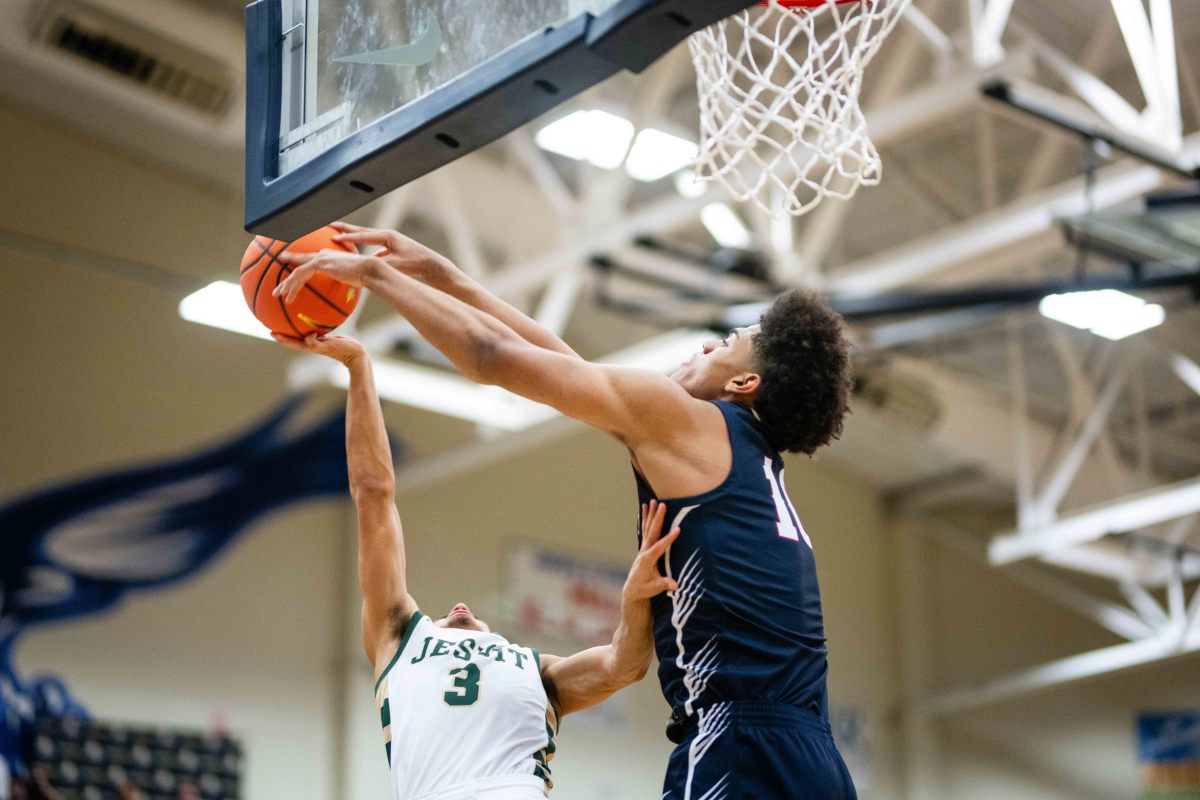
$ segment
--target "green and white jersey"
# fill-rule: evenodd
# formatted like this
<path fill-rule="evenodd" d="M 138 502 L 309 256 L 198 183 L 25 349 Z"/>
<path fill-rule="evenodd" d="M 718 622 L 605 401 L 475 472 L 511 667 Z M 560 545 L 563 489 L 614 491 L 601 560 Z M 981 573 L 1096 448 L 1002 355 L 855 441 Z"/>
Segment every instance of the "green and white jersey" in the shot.
<path fill-rule="evenodd" d="M 498 634 L 438 627 L 419 610 L 410 621 L 396 653 L 376 683 L 376 703 L 380 712 L 390 769 L 393 800 L 454 800 L 461 797 L 495 800 L 534 800 L 545 797 L 552 785 L 548 763 L 554 753 L 557 719 L 543 686 L 538 651 L 512 644 Z"/>

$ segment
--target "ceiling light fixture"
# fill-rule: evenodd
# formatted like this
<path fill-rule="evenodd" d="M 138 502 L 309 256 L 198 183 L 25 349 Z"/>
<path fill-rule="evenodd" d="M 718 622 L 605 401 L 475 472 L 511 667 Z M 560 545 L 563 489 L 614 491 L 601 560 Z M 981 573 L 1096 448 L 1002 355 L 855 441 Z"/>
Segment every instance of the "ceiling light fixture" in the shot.
<path fill-rule="evenodd" d="M 678 193 L 684 198 L 697 198 L 703 196 L 708 190 L 708 182 L 697 176 L 693 170 L 688 169 L 679 171 L 674 175 L 673 182 Z"/>
<path fill-rule="evenodd" d="M 645 182 L 657 181 L 691 164 L 698 154 L 698 148 L 696 144 L 686 139 L 652 128 L 643 128 L 636 136 L 625 163 L 628 174 L 637 180 Z"/>
<path fill-rule="evenodd" d="M 744 249 L 749 248 L 751 241 L 750 233 L 744 224 L 734 211 L 727 205 L 723 203 L 711 203 L 703 207 L 700 212 L 700 218 L 702 223 L 716 242 L 724 247 Z"/>
<path fill-rule="evenodd" d="M 622 117 L 600 110 L 579 110 L 565 116 L 540 129 L 535 136 L 535 143 L 543 149 L 576 160 L 585 161 L 604 169 L 616 169 L 624 161 L 634 134 L 634 125 Z"/>
<path fill-rule="evenodd" d="M 183 298 L 179 305 L 179 315 L 186 320 L 271 341 L 270 331 L 253 316 L 246 303 L 240 285 L 221 280 L 213 282 Z"/>
<path fill-rule="evenodd" d="M 1162 324 L 1165 318 L 1165 311 L 1161 305 L 1147 303 L 1141 298 L 1113 289 L 1047 295 L 1039 302 L 1039 313 L 1049 318 L 1111 340 L 1119 340 Z"/>

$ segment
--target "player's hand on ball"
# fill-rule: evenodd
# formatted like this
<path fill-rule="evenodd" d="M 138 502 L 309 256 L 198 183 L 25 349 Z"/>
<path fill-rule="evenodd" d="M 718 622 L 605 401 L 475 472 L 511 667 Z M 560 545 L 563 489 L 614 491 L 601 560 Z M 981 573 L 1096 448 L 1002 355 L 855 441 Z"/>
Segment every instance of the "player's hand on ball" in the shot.
<path fill-rule="evenodd" d="M 280 254 L 276 259 L 292 268 L 290 274 L 271 293 L 277 297 L 283 297 L 287 303 L 292 303 L 308 281 L 317 274 L 325 274 L 349 286 L 362 287 L 369 269 L 383 267 L 383 262 L 372 256 L 365 256 L 360 254 L 330 250 L 322 250 L 315 253 L 294 253 L 286 251 Z"/>
<path fill-rule="evenodd" d="M 359 342 L 349 337 L 338 335 L 319 335 L 315 333 L 311 333 L 303 339 L 299 339 L 278 334 L 272 334 L 274 339 L 285 346 L 296 351 L 320 354 L 337 360 L 348 366 L 354 360 L 365 355 L 365 350 Z"/>
<path fill-rule="evenodd" d="M 362 246 L 373 246 L 382 248 L 371 255 L 384 261 L 387 265 L 408 275 L 429 282 L 435 282 L 438 277 L 457 269 L 449 260 L 435 251 L 396 231 L 362 227 L 339 221 L 330 224 L 339 232 L 333 237 L 335 241 Z"/>
<path fill-rule="evenodd" d="M 667 505 L 653 500 L 649 505 L 642 504 L 642 543 L 638 554 L 633 563 L 623 589 L 623 601 L 627 603 L 651 598 L 665 591 L 674 591 L 677 587 L 676 581 L 661 574 L 658 569 L 658 562 L 672 542 L 680 535 L 680 529 L 676 528 L 665 536 L 661 535 Z"/>

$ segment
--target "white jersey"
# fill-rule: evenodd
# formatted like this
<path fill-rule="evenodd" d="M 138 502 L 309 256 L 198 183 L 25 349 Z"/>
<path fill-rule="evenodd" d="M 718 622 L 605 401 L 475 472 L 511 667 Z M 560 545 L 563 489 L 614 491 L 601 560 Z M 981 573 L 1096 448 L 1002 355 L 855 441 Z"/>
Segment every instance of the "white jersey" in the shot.
<path fill-rule="evenodd" d="M 396 653 L 376 683 L 376 703 L 380 712 L 390 769 L 393 800 L 475 800 L 541 800 L 552 786 L 548 763 L 553 754 L 557 720 L 542 683 L 538 651 L 511 644 L 499 634 L 439 627 L 419 610 L 410 621 Z"/>

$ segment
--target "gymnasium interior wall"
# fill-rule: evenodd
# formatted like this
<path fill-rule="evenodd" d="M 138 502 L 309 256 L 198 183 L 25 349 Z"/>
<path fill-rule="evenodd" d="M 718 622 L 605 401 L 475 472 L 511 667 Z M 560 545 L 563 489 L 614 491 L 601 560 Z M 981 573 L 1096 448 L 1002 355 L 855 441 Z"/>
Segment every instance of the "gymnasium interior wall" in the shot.
<path fill-rule="evenodd" d="M 1195 702 L 1195 683 L 1173 663 L 912 725 L 907 737 L 901 699 L 915 687 L 948 687 L 1112 641 L 1089 624 L 887 518 L 879 492 L 831 456 L 789 461 L 788 487 L 816 548 L 832 649 L 831 699 L 867 713 L 872 751 L 872 798 L 1113 800 L 1134 794 L 1133 713 L 1141 707 Z M 130 721 L 207 727 L 217 714 L 246 742 L 248 800 L 384 798 L 385 767 L 368 668 L 360 655 L 351 517 L 344 501 L 291 507 L 253 528 L 207 572 L 184 585 L 135 595 L 114 614 L 33 633 L 19 647 L 18 666 L 26 676 L 45 670 L 57 672 L 95 714 Z M 273 345 L 181 321 L 176 312 L 178 295 L 68 266 L 67 259 L 21 257 L 0 249 L 0 315 L 5 331 L 1 387 L 0 497 L 13 497 L 57 480 L 198 449 L 242 429 L 282 398 L 289 355 Z M 433 612 L 465 599 L 485 618 L 499 607 L 504 545 L 521 539 L 627 563 L 633 553 L 633 481 L 619 447 L 596 433 L 582 430 L 517 456 L 398 497 L 409 546 L 412 593 Z M 240 197 L 0 104 L 0 227 L 54 244 L 167 268 L 200 281 L 229 273 L 247 242 L 240 221 Z M 565 722 L 554 766 L 559 800 L 655 798 L 669 746 L 661 734 L 667 711 L 651 676 L 620 699 L 621 728 L 606 718 Z M 389 422 L 402 439 L 407 426 L 439 424 L 429 415 L 389 407 Z M 343 396 L 327 389 L 320 402 L 332 408 Z"/>
<path fill-rule="evenodd" d="M 1177 658 L 1076 683 L 1068 683 L 922 719 L 912 726 L 906 740 L 907 773 L 912 800 L 991 800 L 998 797 L 1037 800 L 1124 800 L 1139 796 L 1135 724 L 1141 711 L 1193 709 L 1200 700 L 1194 662 Z M 1123 640 L 1013 581 L 1003 573 L 938 542 L 918 524 L 899 525 L 906 548 L 900 598 L 911 618 L 900 622 L 905 626 L 906 692 L 917 688 L 927 693 L 966 688 L 1059 659 L 1118 644 Z M 1101 598 L 1113 590 L 1098 579 L 1090 589 Z"/>

